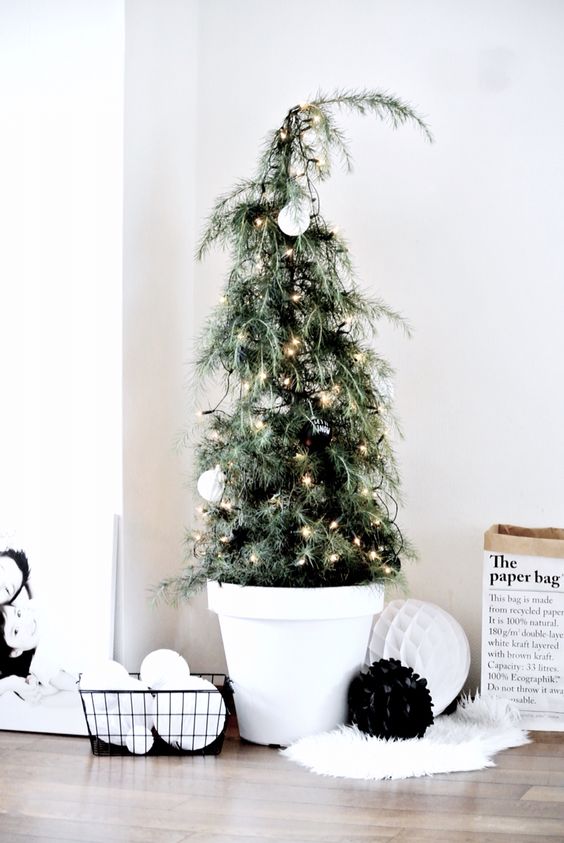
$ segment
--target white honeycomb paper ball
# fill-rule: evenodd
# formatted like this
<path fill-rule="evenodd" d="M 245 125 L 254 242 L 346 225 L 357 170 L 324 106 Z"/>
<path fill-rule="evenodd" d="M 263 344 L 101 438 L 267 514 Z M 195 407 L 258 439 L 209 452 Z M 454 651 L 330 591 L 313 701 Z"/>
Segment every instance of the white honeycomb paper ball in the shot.
<path fill-rule="evenodd" d="M 161 689 L 156 700 L 157 711 L 154 718 L 154 725 L 160 737 L 175 748 L 185 750 L 199 750 L 213 742 L 221 732 L 225 724 L 226 710 L 222 695 L 210 681 L 197 677 L 190 677 L 188 682 L 182 685 L 177 682 L 168 684 Z M 190 693 L 194 691 L 204 691 L 209 693 Z"/>
<path fill-rule="evenodd" d="M 376 620 L 368 649 L 369 664 L 384 658 L 395 658 L 426 680 L 432 699 L 434 717 L 438 715 L 456 698 L 468 676 L 470 664 L 470 649 L 467 637 L 461 626 L 451 615 L 435 604 L 412 599 L 391 601 Z"/>
<path fill-rule="evenodd" d="M 180 654 L 175 651 L 168 649 L 158 649 L 148 654 L 144 659 L 141 665 L 140 672 L 140 680 L 152 689 L 158 689 L 166 683 L 173 681 L 178 677 L 183 678 L 186 682 L 191 673 L 187 662 Z"/>

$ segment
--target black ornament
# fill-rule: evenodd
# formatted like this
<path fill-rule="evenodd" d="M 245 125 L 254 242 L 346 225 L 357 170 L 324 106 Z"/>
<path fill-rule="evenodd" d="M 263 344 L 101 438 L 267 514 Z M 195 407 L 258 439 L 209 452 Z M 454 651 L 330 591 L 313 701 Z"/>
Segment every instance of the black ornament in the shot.
<path fill-rule="evenodd" d="M 386 739 L 394 738 L 405 739 L 423 736 L 428 726 L 434 722 L 431 697 L 425 679 L 421 678 L 397 659 L 381 659 L 372 664 L 366 673 L 360 673 L 351 683 L 348 694 L 349 722 L 367 734 Z"/>
<path fill-rule="evenodd" d="M 300 436 L 300 440 L 305 447 L 313 451 L 318 451 L 324 449 L 331 442 L 332 432 L 330 425 L 324 420 L 317 418 L 313 418 L 311 422 L 307 422 L 302 429 Z"/>

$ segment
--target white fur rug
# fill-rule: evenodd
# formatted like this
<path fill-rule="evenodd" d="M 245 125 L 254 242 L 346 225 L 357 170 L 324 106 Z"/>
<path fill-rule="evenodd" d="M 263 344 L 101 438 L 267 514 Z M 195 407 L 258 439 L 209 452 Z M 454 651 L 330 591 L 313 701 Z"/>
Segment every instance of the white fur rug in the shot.
<path fill-rule="evenodd" d="M 519 746 L 530 742 L 527 732 L 519 726 L 520 713 L 512 702 L 491 696 L 477 697 L 473 700 L 464 698 L 453 715 L 440 715 L 422 738 L 388 741 L 363 734 L 355 727 L 342 726 L 333 731 L 301 739 L 282 751 L 283 755 L 316 773 L 328 776 L 372 780 L 399 779 L 451 772 L 477 770 L 496 765 L 491 759 L 497 752 L 510 747 Z"/>

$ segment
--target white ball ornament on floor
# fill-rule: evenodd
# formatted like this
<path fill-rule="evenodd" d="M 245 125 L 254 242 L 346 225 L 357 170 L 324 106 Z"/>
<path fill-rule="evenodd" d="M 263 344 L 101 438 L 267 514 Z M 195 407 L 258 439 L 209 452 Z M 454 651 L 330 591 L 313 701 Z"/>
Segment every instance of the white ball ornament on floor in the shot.
<path fill-rule="evenodd" d="M 192 751 L 199 750 L 212 743 L 222 731 L 225 724 L 226 710 L 222 695 L 210 681 L 197 677 L 190 677 L 189 683 L 183 685 L 176 681 L 161 688 L 157 701 L 157 711 L 154 718 L 154 726 L 160 737 L 176 749 Z"/>
<path fill-rule="evenodd" d="M 284 206 L 280 211 L 278 215 L 277 222 L 279 227 L 284 234 L 294 237 L 303 234 L 309 228 L 311 215 L 309 202 L 304 201 L 298 204 L 290 203 Z"/>
<path fill-rule="evenodd" d="M 427 680 L 427 685 L 432 698 L 434 717 L 438 715 L 457 697 L 467 678 L 470 665 L 470 648 L 466 634 L 458 622 L 448 613 L 434 604 L 413 599 L 392 601 L 376 619 L 368 650 L 370 664 L 381 659 L 395 658 Z"/>
<path fill-rule="evenodd" d="M 187 679 L 190 675 L 190 670 L 187 662 L 180 654 L 175 651 L 168 649 L 158 649 L 148 654 L 144 659 L 141 665 L 140 672 L 140 680 L 153 690 L 157 690 L 166 683 L 175 680 L 177 677 Z"/>
<path fill-rule="evenodd" d="M 223 495 L 225 484 L 225 476 L 221 470 L 220 465 L 216 465 L 215 468 L 206 471 L 201 474 L 197 482 L 197 488 L 198 492 L 203 499 L 211 503 L 219 503 Z"/>

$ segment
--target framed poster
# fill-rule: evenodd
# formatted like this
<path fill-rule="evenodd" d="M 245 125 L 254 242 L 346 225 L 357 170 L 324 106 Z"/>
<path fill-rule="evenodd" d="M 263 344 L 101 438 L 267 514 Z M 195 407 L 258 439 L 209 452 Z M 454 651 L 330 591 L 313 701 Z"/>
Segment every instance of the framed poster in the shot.
<path fill-rule="evenodd" d="M 37 558 L 33 542 L 29 539 L 30 552 L 8 546 L 0 550 L 0 728 L 5 729 L 82 735 L 87 733 L 77 684 L 80 673 L 93 665 L 103 656 L 110 657 L 112 646 L 112 600 L 96 601 L 99 618 L 93 628 L 88 623 L 89 613 L 82 600 L 69 601 L 66 589 L 53 587 L 68 578 L 68 558 L 47 559 L 47 571 L 42 575 L 37 565 L 32 569 L 28 559 Z M 94 627 L 99 629 L 95 637 L 91 634 Z M 108 584 L 102 580 L 97 590 Z"/>
<path fill-rule="evenodd" d="M 123 23 L 119 3 L 83 4 L 80 15 L 68 14 L 68 4 L 31 3 L 16 4 L 0 30 L 1 72 L 10 83 L 3 90 L 4 130 L 0 137 L 0 226 L 3 234 L 0 255 L 0 311 L 4 315 L 0 339 L 0 395 L 0 558 L 0 610 L 3 634 L 0 684 L 0 729 L 79 733 L 85 731 L 75 676 L 93 660 L 112 657 L 114 515 L 121 513 L 121 332 L 123 121 Z M 30 566 L 29 589 L 15 590 L 18 577 L 14 551 L 23 553 Z"/>
<path fill-rule="evenodd" d="M 513 700 L 520 710 L 524 727 L 533 730 L 564 731 L 564 530 L 555 528 L 527 528 L 499 524 L 490 528 L 484 536 L 482 663 L 481 687 L 483 693 L 491 693 Z"/>

